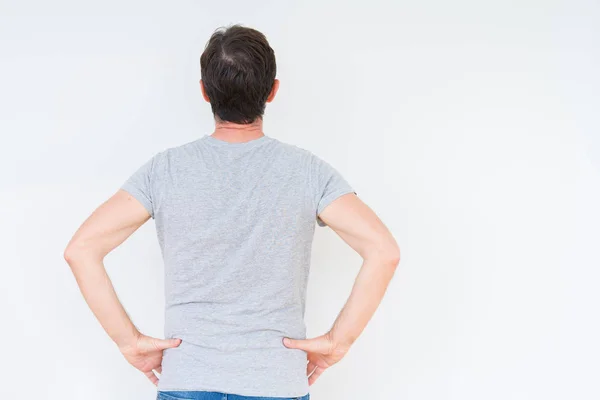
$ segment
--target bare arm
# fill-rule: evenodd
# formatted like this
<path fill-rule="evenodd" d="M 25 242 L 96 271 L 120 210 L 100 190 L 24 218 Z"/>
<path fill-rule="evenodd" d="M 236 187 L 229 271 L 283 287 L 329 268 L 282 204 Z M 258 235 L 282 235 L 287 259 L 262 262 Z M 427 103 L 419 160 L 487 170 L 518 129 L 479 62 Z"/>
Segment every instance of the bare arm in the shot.
<path fill-rule="evenodd" d="M 399 262 L 400 252 L 397 243 L 387 228 L 371 209 L 354 194 L 346 194 L 335 200 L 320 213 L 320 218 L 363 258 L 363 264 L 356 279 L 348 300 L 336 319 L 330 331 L 319 337 L 305 340 L 285 339 L 284 343 L 287 347 L 303 349 L 308 353 L 307 373 L 311 385 L 323 371 L 340 360 L 363 331 L 378 307 Z"/>
<path fill-rule="evenodd" d="M 143 205 L 125 191 L 120 190 L 101 205 L 88 217 L 77 231 L 67 246 L 64 255 L 75 277 L 81 291 L 88 305 L 104 329 L 120 349 L 131 364 L 145 373 L 148 378 L 156 384 L 157 379 L 152 370 L 160 371 L 163 349 L 178 346 L 179 339 L 163 340 L 146 337 L 139 332 L 130 319 L 118 298 L 102 261 L 108 253 L 118 246 L 151 217 Z"/>

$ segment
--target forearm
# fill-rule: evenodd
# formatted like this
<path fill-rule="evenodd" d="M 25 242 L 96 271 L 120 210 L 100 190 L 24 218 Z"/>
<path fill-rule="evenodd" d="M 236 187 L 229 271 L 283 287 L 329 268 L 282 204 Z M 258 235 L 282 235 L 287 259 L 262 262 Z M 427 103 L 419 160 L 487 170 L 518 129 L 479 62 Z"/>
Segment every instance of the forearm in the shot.
<path fill-rule="evenodd" d="M 82 294 L 88 305 L 104 329 L 114 342 L 120 347 L 126 346 L 134 342 L 139 335 L 139 332 L 130 319 L 118 298 L 111 281 L 105 270 L 101 257 L 82 257 L 66 255 L 66 258 L 72 270 Z"/>
<path fill-rule="evenodd" d="M 398 257 L 394 256 L 382 257 L 380 256 L 366 257 L 358 274 L 349 297 L 346 303 L 340 312 L 331 329 L 329 335 L 334 343 L 343 347 L 350 347 L 362 332 L 372 317 L 381 302 L 389 283 L 392 278 L 399 261 Z"/>

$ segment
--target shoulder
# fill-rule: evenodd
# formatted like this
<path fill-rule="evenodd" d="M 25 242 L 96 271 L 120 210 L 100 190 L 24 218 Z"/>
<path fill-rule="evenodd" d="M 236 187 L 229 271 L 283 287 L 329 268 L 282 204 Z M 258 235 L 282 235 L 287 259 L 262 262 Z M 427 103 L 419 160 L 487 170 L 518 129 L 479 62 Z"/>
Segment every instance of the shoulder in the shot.
<path fill-rule="evenodd" d="M 198 144 L 203 138 L 200 138 L 177 145 L 169 147 L 159 152 L 160 157 L 165 158 L 174 157 L 183 155 L 188 154 L 192 152 L 197 148 Z"/>
<path fill-rule="evenodd" d="M 279 146 L 286 152 L 286 158 L 291 161 L 298 169 L 303 171 L 309 175 L 309 180 L 313 182 L 327 181 L 331 176 L 338 175 L 339 173 L 334 166 L 312 151 L 294 144 L 277 141 Z"/>
<path fill-rule="evenodd" d="M 164 167 L 182 160 L 184 160 L 188 157 L 194 155 L 195 157 L 198 153 L 193 150 L 197 148 L 199 138 L 195 140 L 191 141 L 181 144 L 165 148 L 165 149 L 155 152 L 152 158 L 155 167 L 159 168 Z"/>
<path fill-rule="evenodd" d="M 298 161 L 310 164 L 322 161 L 318 156 L 311 151 L 307 149 L 291 143 L 283 142 L 277 139 L 272 138 L 272 140 L 279 149 L 289 157 Z"/>

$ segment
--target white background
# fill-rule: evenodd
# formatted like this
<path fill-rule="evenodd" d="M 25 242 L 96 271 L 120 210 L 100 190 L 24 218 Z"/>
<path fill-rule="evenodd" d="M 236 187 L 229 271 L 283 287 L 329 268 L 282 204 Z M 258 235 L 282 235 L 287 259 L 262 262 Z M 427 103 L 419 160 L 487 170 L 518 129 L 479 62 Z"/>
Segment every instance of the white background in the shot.
<path fill-rule="evenodd" d="M 408 399 L 415 400 L 599 399 L 600 393 L 599 245 L 600 241 L 600 4 L 595 1 L 301 1 L 106 1 L 39 1 L 0 1 L 0 245 L 0 324 L 2 398 L 43 399 L 152 399 L 156 390 L 145 377 L 127 364 L 86 307 L 62 254 L 67 242 L 84 218 L 155 152 L 190 141 L 212 131 L 212 114 L 198 91 L 199 57 L 210 34 L 219 26 L 239 22 L 263 31 L 276 51 L 281 90 L 265 115 L 265 133 L 312 151 L 334 165 L 392 230 L 402 248 L 402 261 L 382 305 L 347 357 L 311 387 L 312 400 Z M 162 266 L 153 223 L 147 223 L 105 261 L 123 303 L 137 325 L 147 334 L 162 335 Z M 361 260 L 328 229 L 316 231 L 306 317 L 310 337 L 327 330 L 348 295 Z"/>

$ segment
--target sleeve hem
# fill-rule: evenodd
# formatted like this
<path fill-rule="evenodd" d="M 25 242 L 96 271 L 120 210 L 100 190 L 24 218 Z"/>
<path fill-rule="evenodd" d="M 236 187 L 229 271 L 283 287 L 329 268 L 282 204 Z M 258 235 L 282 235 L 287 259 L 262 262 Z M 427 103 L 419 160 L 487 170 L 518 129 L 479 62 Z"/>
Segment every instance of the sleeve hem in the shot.
<path fill-rule="evenodd" d="M 126 184 L 122 185 L 120 189 L 124 190 L 128 193 L 144 206 L 144 207 L 150 215 L 153 220 L 154 218 L 154 214 L 151 202 L 148 200 L 144 194 L 133 186 L 126 183 Z"/>
<path fill-rule="evenodd" d="M 323 220 L 321 220 L 319 216 L 324 209 L 335 200 L 343 195 L 351 193 L 357 194 L 355 190 L 351 188 L 345 188 L 331 193 L 325 197 L 320 200 L 317 210 L 317 224 L 322 227 L 328 226 Z"/>

